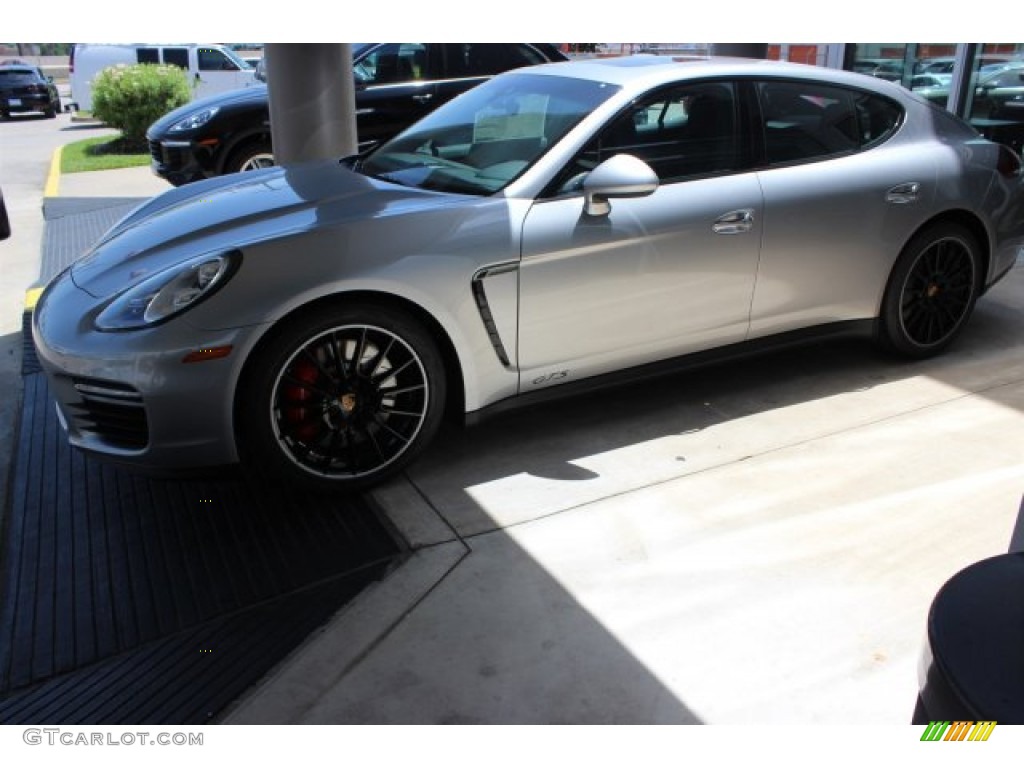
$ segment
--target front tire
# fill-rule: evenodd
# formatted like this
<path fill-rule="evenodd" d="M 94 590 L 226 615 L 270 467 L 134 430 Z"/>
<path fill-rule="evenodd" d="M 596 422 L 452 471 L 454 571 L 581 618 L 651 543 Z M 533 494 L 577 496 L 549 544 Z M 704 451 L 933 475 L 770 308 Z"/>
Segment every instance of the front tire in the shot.
<path fill-rule="evenodd" d="M 274 166 L 275 164 L 270 141 L 261 139 L 244 144 L 233 152 L 225 165 L 224 173 L 234 173 L 261 169 Z"/>
<path fill-rule="evenodd" d="M 880 331 L 880 340 L 884 346 L 903 355 L 919 359 L 933 356 L 944 350 L 964 328 L 981 290 L 983 261 L 978 241 L 966 228 L 953 223 L 943 223 L 930 226 L 913 237 L 900 255 L 890 277 L 883 301 Z"/>
<path fill-rule="evenodd" d="M 406 467 L 435 435 L 440 425 L 446 396 L 445 368 L 434 341 L 412 317 L 401 310 L 369 305 L 324 306 L 285 322 L 253 355 L 239 388 L 236 404 L 238 444 L 244 463 L 261 471 L 268 468 L 278 476 L 316 490 L 351 492 L 371 486 Z"/>

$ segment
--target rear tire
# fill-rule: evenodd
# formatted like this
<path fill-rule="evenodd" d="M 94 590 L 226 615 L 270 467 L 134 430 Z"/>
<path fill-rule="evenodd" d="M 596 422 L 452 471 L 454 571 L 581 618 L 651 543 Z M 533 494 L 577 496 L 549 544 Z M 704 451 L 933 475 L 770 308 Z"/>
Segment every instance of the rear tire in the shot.
<path fill-rule="evenodd" d="M 939 223 L 926 228 L 912 238 L 901 253 L 890 277 L 883 300 L 879 339 L 884 346 L 905 356 L 922 359 L 943 352 L 963 329 L 981 291 L 983 262 L 978 241 L 966 228 L 954 223 Z"/>
<path fill-rule="evenodd" d="M 368 304 L 323 305 L 287 321 L 262 343 L 248 362 L 236 396 L 236 435 L 243 463 L 258 472 L 270 471 L 286 480 L 316 490 L 347 493 L 376 484 L 407 466 L 433 438 L 441 423 L 446 397 L 445 369 L 435 342 L 416 320 L 402 310 Z"/>

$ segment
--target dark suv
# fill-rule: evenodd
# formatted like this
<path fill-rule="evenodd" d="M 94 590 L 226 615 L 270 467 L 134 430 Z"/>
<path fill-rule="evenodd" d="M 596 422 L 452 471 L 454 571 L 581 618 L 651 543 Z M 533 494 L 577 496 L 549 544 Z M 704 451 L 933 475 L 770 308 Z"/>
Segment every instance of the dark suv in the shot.
<path fill-rule="evenodd" d="M 523 66 L 565 60 L 564 56 L 551 44 L 431 43 L 375 43 L 353 45 L 353 66 L 356 83 L 356 118 L 360 148 L 390 138 L 441 104 L 498 73 Z M 162 117 L 147 130 L 154 173 L 175 185 L 273 164 L 267 88 L 261 85 L 194 101 Z"/>
<path fill-rule="evenodd" d="M 12 113 L 41 112 L 48 118 L 54 118 L 62 109 L 58 91 L 51 78 L 44 76 L 41 70 L 34 66 L 25 64 L 0 65 L 0 119 L 7 120 Z"/>

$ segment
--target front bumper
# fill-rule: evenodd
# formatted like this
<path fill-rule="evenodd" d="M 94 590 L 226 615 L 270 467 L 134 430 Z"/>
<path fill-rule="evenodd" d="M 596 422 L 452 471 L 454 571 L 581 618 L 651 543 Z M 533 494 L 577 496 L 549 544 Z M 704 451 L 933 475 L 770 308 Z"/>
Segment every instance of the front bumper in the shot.
<path fill-rule="evenodd" d="M 152 171 L 155 175 L 168 181 L 176 186 L 204 179 L 214 175 L 211 170 L 213 159 L 209 149 L 201 146 L 194 146 L 190 140 L 160 140 L 147 137 L 151 160 L 150 165 Z"/>
<path fill-rule="evenodd" d="M 36 306 L 32 323 L 33 337 L 41 365 L 48 377 L 59 415 L 72 445 L 119 462 L 160 471 L 216 466 L 237 462 L 233 420 L 234 394 L 244 355 L 256 333 L 256 328 L 203 331 L 189 325 L 182 316 L 155 327 L 137 331 L 114 333 L 96 331 L 93 322 L 103 303 L 76 287 L 66 271 L 47 287 Z M 224 358 L 197 363 L 182 362 L 188 353 L 205 347 L 232 346 L 232 353 Z"/>

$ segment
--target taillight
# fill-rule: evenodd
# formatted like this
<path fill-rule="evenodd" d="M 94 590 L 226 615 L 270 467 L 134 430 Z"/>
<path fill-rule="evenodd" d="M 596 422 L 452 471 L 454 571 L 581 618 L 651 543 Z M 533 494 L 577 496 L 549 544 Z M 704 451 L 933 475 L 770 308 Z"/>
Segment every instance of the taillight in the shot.
<path fill-rule="evenodd" d="M 74 73 L 75 69 L 75 50 L 76 46 L 72 45 L 69 58 L 69 75 Z"/>
<path fill-rule="evenodd" d="M 1004 145 L 999 145 L 999 156 L 997 162 L 997 169 L 1002 176 L 1009 179 L 1018 177 L 1021 173 L 1021 159 L 1013 149 Z"/>

